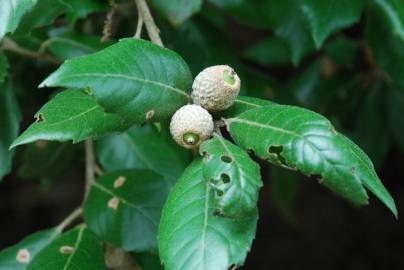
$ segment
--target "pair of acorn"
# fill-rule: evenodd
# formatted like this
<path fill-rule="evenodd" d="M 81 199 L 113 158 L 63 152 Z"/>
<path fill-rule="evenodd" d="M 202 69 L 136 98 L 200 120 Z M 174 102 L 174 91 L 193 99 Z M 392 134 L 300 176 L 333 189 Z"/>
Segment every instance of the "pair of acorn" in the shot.
<path fill-rule="evenodd" d="M 190 149 L 198 147 L 204 141 L 212 136 L 214 129 L 214 124 L 212 116 L 209 112 L 216 112 L 225 110 L 231 106 L 238 95 L 240 90 L 240 79 L 232 67 L 225 65 L 216 65 L 205 69 L 198 74 L 195 78 L 192 87 L 192 94 L 193 104 L 186 105 L 177 110 L 173 116 L 170 123 L 170 131 L 175 141 L 180 145 L 186 148 Z"/>

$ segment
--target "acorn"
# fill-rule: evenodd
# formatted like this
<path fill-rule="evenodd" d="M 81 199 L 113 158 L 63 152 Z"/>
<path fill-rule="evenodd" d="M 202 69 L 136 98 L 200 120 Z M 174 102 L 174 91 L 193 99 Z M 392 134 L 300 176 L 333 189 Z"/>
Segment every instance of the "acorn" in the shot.
<path fill-rule="evenodd" d="M 188 149 L 196 148 L 204 141 L 211 137 L 213 133 L 214 128 L 214 124 L 213 119 L 209 112 L 203 108 L 197 105 L 194 104 L 190 105 L 186 105 L 177 110 L 173 116 L 170 123 L 170 131 L 172 135 L 174 140 L 180 145 Z"/>
<path fill-rule="evenodd" d="M 209 111 L 214 112 L 225 110 L 231 106 L 238 95 L 240 90 L 241 81 L 234 69 L 227 65 L 215 65 L 217 66 L 212 66 L 205 69 L 198 74 L 195 79 L 192 86 L 193 91 L 192 92 L 193 103 L 201 106 Z"/>

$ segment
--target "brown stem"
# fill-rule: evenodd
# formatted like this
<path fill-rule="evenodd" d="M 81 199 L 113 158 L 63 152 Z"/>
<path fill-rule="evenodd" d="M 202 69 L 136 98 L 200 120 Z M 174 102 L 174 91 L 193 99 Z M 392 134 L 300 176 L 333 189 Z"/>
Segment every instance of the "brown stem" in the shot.
<path fill-rule="evenodd" d="M 159 30 L 155 23 L 148 6 L 145 0 L 135 0 L 136 5 L 141 16 L 143 20 L 147 31 L 150 38 L 152 42 L 162 47 L 164 47 L 164 46 L 159 34 Z"/>
<path fill-rule="evenodd" d="M 54 57 L 30 50 L 22 47 L 12 40 L 6 37 L 5 37 L 2 42 L 1 47 L 2 49 L 17 53 L 23 56 L 39 60 L 42 60 L 58 65 L 62 63 L 62 61 Z"/>
<path fill-rule="evenodd" d="M 140 12 L 138 12 L 138 20 L 137 25 L 136 32 L 134 36 L 134 38 L 140 39 L 141 37 L 141 35 L 143 27 L 143 20 L 142 16 Z"/>
<path fill-rule="evenodd" d="M 95 181 L 95 166 L 96 166 L 94 154 L 94 149 L 93 142 L 91 139 L 87 139 L 85 142 L 86 163 L 85 186 L 85 194 L 84 199 L 86 199 L 92 185 Z"/>
<path fill-rule="evenodd" d="M 82 215 L 83 211 L 83 208 L 80 207 L 76 209 L 70 214 L 57 226 L 56 231 L 59 233 L 63 232 L 64 229 L 70 225 L 78 218 Z"/>

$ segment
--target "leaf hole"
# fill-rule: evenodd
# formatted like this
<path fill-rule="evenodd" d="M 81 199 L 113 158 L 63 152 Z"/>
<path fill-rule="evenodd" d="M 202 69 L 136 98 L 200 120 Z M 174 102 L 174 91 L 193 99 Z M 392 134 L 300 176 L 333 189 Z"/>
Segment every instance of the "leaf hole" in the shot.
<path fill-rule="evenodd" d="M 216 190 L 216 194 L 218 197 L 222 197 L 224 194 L 224 192 L 222 190 L 216 189 L 215 192 Z"/>
<path fill-rule="evenodd" d="M 282 165 L 287 166 L 288 166 L 285 159 L 282 155 L 283 150 L 283 146 L 278 146 L 271 145 L 268 149 L 269 154 L 275 155 L 277 159 Z"/>
<path fill-rule="evenodd" d="M 231 163 L 232 162 L 232 158 L 230 156 L 224 155 L 222 157 L 221 155 L 221 160 L 226 163 Z"/>
<path fill-rule="evenodd" d="M 36 123 L 40 123 L 45 122 L 45 118 L 42 113 L 39 113 L 39 114 L 35 116 L 36 120 Z"/>
<path fill-rule="evenodd" d="M 220 176 L 223 183 L 230 183 L 231 181 L 231 179 L 229 175 L 225 173 L 222 173 L 221 176 Z"/>
<path fill-rule="evenodd" d="M 213 214 L 214 216 L 223 217 L 224 215 L 223 211 L 219 209 L 215 209 L 213 212 Z"/>

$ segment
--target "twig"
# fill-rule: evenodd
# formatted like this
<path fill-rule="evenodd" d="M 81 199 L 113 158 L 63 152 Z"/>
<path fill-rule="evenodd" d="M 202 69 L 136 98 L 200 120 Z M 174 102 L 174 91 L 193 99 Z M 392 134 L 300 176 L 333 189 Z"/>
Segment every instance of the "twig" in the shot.
<path fill-rule="evenodd" d="M 140 39 L 141 37 L 142 30 L 143 26 L 143 20 L 142 16 L 140 12 L 138 12 L 138 20 L 137 25 L 136 32 L 134 36 L 134 38 Z"/>
<path fill-rule="evenodd" d="M 23 56 L 39 60 L 42 60 L 58 65 L 62 63 L 62 61 L 56 58 L 49 55 L 43 54 L 42 53 L 33 51 L 22 47 L 12 40 L 6 37 L 5 37 L 2 42 L 1 47 L 2 49 L 17 53 Z"/>
<path fill-rule="evenodd" d="M 145 0 L 135 0 L 136 5 L 144 23 L 149 36 L 152 42 L 162 47 L 164 47 L 164 46 L 159 34 L 159 30 L 155 23 L 148 6 Z"/>
<path fill-rule="evenodd" d="M 85 142 L 86 163 L 85 186 L 85 194 L 84 199 L 86 199 L 92 185 L 95 181 L 95 166 L 96 166 L 94 154 L 94 149 L 93 142 L 91 139 L 87 139 Z"/>
<path fill-rule="evenodd" d="M 83 208 L 80 207 L 76 209 L 70 214 L 57 226 L 56 231 L 58 233 L 64 232 L 63 231 L 64 229 L 70 225 L 78 218 L 82 215 L 83 211 Z"/>
<path fill-rule="evenodd" d="M 111 7 L 111 9 L 107 14 L 104 24 L 103 31 L 103 35 L 101 39 L 101 42 L 105 42 L 109 40 L 112 34 L 112 30 L 114 22 L 114 18 L 117 10 L 117 5 L 114 0 L 110 0 L 108 1 Z"/>
<path fill-rule="evenodd" d="M 99 176 L 103 175 L 104 173 L 104 172 L 98 164 L 95 164 L 94 170 L 95 168 L 95 173 Z"/>

